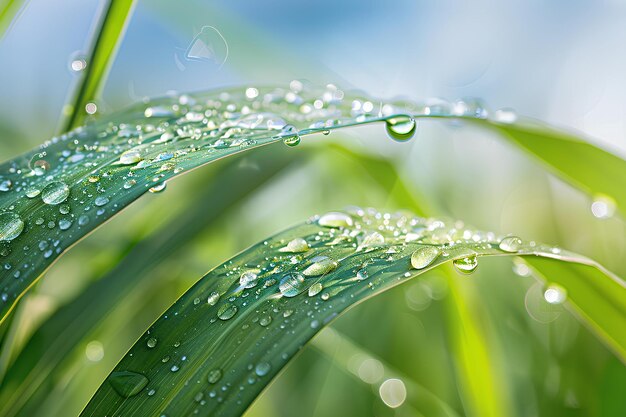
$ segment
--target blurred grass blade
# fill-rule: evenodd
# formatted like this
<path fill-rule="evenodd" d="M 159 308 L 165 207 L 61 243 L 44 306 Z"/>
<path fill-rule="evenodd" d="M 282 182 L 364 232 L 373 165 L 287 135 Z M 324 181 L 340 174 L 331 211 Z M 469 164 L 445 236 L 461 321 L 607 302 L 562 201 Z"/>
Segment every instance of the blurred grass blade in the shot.
<path fill-rule="evenodd" d="M 136 0 L 109 0 L 103 13 L 91 46 L 89 55 L 86 59 L 86 65 L 82 72 L 81 78 L 69 106 L 69 113 L 63 123 L 62 132 L 68 131 L 82 124 L 87 115 L 86 108 L 87 104 L 97 99 L 106 80 L 109 71 L 122 40 L 127 26 L 131 18 Z"/>
<path fill-rule="evenodd" d="M 622 362 L 626 363 L 626 301 L 626 288 L 623 280 L 596 263 L 569 263 L 565 264 L 548 259 L 534 258 L 525 258 L 536 276 L 546 282 L 558 285 L 567 290 L 568 305 L 573 311 L 615 354 Z"/>
<path fill-rule="evenodd" d="M 516 241 L 514 250 L 510 245 L 502 246 L 488 234 L 458 227 L 459 223 L 413 217 L 402 214 L 383 214 L 371 209 L 329 213 L 280 233 L 250 248 L 210 272 L 178 300 L 138 341 L 117 366 L 89 403 L 81 416 L 126 415 L 141 416 L 166 415 L 233 416 L 241 414 L 271 379 L 302 346 L 325 325 L 350 306 L 448 261 L 453 261 L 459 271 L 469 273 L 477 267 L 477 257 L 503 255 L 534 255 L 590 264 L 589 259 L 562 251 L 557 256 L 553 247 Z M 482 236 L 478 242 L 472 236 Z M 623 296 L 625 287 L 619 287 Z"/>
<path fill-rule="evenodd" d="M 2 384 L 3 388 L 0 392 L 0 416 L 27 416 L 43 414 L 51 395 L 56 392 L 56 385 L 81 356 L 79 352 L 115 308 L 121 304 L 120 300 L 142 285 L 148 285 L 152 277 L 151 273 L 168 261 L 178 256 L 182 250 L 192 243 L 194 238 L 236 207 L 243 200 L 288 165 L 288 161 L 295 163 L 301 162 L 300 154 L 291 159 L 274 151 L 270 154 L 260 152 L 260 156 L 255 159 L 256 165 L 242 168 L 238 159 L 221 168 L 212 182 L 203 181 L 205 185 L 182 218 L 177 217 L 156 230 L 153 234 L 126 252 L 126 256 L 108 273 L 89 287 L 74 300 L 59 309 L 36 331 L 10 368 Z M 93 378 L 93 391 L 98 387 L 98 380 Z"/>
<path fill-rule="evenodd" d="M 11 25 L 15 20 L 19 13 L 23 8 L 25 0 L 0 0 L 0 41 L 4 37 Z"/>
<path fill-rule="evenodd" d="M 407 397 L 406 402 L 424 416 L 453 417 L 460 417 L 458 413 L 448 404 L 420 384 L 414 381 L 378 358 L 372 353 L 367 351 L 336 330 L 326 327 L 311 341 L 312 346 L 324 354 L 332 361 L 348 372 L 362 383 L 368 383 L 359 377 L 358 370 L 351 365 L 356 357 L 362 365 L 365 361 L 375 361 L 383 367 L 381 377 L 376 381 L 370 383 L 374 391 L 378 391 L 381 382 L 390 378 L 399 378 L 407 388 Z"/>
<path fill-rule="evenodd" d="M 626 214 L 626 161 L 618 156 L 603 150 L 573 135 L 536 122 L 528 122 L 519 124 L 508 124 L 488 123 L 488 126 L 540 160 L 549 170 L 574 186 L 599 199 L 608 198 L 605 204 L 617 206 L 622 214 Z"/>
<path fill-rule="evenodd" d="M 467 416 L 484 417 L 514 416 L 515 412 L 510 402 L 507 380 L 502 369 L 492 365 L 504 359 L 497 356 L 499 351 L 495 349 L 497 345 L 491 334 L 491 329 L 481 305 L 475 293 L 475 282 L 464 282 L 452 273 L 452 269 L 446 266 L 450 296 L 445 301 L 448 318 L 446 322 L 447 331 L 450 335 L 450 345 L 455 359 L 457 372 L 460 382 L 459 387 Z"/>

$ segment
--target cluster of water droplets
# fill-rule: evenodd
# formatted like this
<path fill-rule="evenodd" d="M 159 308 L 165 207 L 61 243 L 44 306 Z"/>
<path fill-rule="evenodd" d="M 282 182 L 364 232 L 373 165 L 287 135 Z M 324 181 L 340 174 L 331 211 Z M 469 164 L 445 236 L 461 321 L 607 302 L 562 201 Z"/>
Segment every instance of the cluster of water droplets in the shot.
<path fill-rule="evenodd" d="M 483 105 L 474 101 L 447 102 L 442 100 L 431 100 L 421 104 L 412 102 L 382 102 L 360 95 L 347 93 L 331 83 L 323 88 L 316 88 L 299 81 L 294 81 L 284 88 L 245 87 L 194 95 L 177 95 L 143 102 L 124 111 L 51 139 L 36 150 L 0 165 L 0 263 L 9 266 L 0 272 L 2 278 L 13 276 L 14 280 L 7 279 L 0 282 L 1 300 L 14 300 L 30 283 L 29 277 L 39 275 L 52 259 L 85 234 L 120 210 L 146 191 L 157 193 L 166 189 L 166 180 L 184 171 L 243 149 L 280 141 L 290 146 L 299 145 L 303 136 L 319 133 L 328 134 L 334 129 L 366 123 L 383 122 L 390 137 L 405 142 L 416 133 L 418 116 L 442 116 L 484 118 L 489 114 Z M 510 110 L 493 113 L 496 119 L 507 123 L 516 120 Z M 82 56 L 77 55 L 69 65 L 75 71 L 81 71 L 87 65 Z"/>
<path fill-rule="evenodd" d="M 228 401 L 241 402 L 248 391 L 262 389 L 254 382 L 275 374 L 301 346 L 298 340 L 304 341 L 332 319 L 349 305 L 449 260 L 461 274 L 469 274 L 476 270 L 479 256 L 509 254 L 548 254 L 553 257 L 558 249 L 512 236 L 500 236 L 466 227 L 462 222 L 418 217 L 408 213 L 388 213 L 353 207 L 343 211 L 314 216 L 306 223 L 276 235 L 213 270 L 181 298 L 144 336 L 109 379 L 113 388 L 123 398 L 154 394 L 150 381 L 160 379 L 159 374 L 178 374 L 199 400 L 191 408 L 206 407 L 213 409 Z M 167 331 L 183 325 L 191 329 L 185 336 Z M 242 350 L 246 340 L 254 340 L 255 350 Z M 209 347 L 201 352 L 186 347 L 194 345 Z M 154 366 L 145 370 L 146 356 Z M 133 368 L 135 356 L 143 365 Z M 157 410 L 167 415 L 167 410 Z"/>

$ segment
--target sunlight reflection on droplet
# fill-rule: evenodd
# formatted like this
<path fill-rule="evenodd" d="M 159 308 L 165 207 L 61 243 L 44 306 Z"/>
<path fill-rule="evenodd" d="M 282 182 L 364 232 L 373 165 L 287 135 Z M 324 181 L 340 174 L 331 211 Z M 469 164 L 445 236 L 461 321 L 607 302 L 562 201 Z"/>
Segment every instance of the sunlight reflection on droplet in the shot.
<path fill-rule="evenodd" d="M 604 219 L 612 217 L 615 211 L 615 202 L 611 199 L 604 196 L 600 196 L 595 199 L 591 205 L 591 211 L 594 217 L 601 219 Z"/>
<path fill-rule="evenodd" d="M 402 380 L 393 378 L 387 380 L 382 383 L 379 389 L 379 393 L 382 400 L 388 407 L 392 408 L 396 408 L 402 405 L 406 399 L 406 388 Z"/>
<path fill-rule="evenodd" d="M 566 298 L 566 294 L 565 290 L 557 286 L 552 285 L 547 288 L 544 293 L 544 298 L 548 303 L 553 304 L 560 304 L 564 302 Z"/>
<path fill-rule="evenodd" d="M 85 110 L 88 114 L 92 115 L 96 113 L 97 111 L 97 106 L 94 102 L 90 102 L 85 105 Z"/>
<path fill-rule="evenodd" d="M 382 364 L 377 360 L 372 358 L 368 358 L 362 361 L 358 369 L 358 375 L 364 382 L 369 383 L 375 383 L 380 380 L 383 376 L 384 372 L 384 368 Z"/>

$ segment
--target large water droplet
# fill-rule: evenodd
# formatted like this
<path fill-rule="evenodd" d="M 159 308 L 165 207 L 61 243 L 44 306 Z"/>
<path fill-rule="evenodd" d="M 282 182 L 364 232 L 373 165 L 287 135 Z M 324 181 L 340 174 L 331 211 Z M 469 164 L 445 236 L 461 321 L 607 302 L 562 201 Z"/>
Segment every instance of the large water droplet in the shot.
<path fill-rule="evenodd" d="M 0 215 L 0 241 L 10 241 L 14 239 L 19 236 L 22 232 L 24 228 L 24 223 L 22 219 L 16 213 L 6 212 L 1 214 Z"/>
<path fill-rule="evenodd" d="M 257 376 L 264 376 L 268 374 L 271 369 L 271 365 L 269 363 L 265 362 L 260 362 L 255 368 L 255 372 Z"/>
<path fill-rule="evenodd" d="M 210 306 L 214 306 L 218 301 L 220 297 L 220 296 L 218 292 L 213 292 L 208 296 L 207 301 L 207 302 Z"/>
<path fill-rule="evenodd" d="M 261 271 L 257 270 L 248 270 L 241 274 L 239 282 L 240 282 L 240 286 L 244 288 L 252 288 L 257 285 L 258 281 L 258 276 L 257 274 Z"/>
<path fill-rule="evenodd" d="M 456 259 L 453 262 L 454 267 L 460 272 L 465 274 L 469 274 L 476 270 L 477 266 L 478 266 L 478 262 L 476 254 L 472 254 L 462 258 Z"/>
<path fill-rule="evenodd" d="M 137 163 L 142 160 L 142 159 L 141 155 L 139 151 L 135 149 L 131 149 L 121 153 L 119 161 L 121 164 L 128 165 Z"/>
<path fill-rule="evenodd" d="M 412 118 L 408 116 L 397 116 L 385 120 L 386 130 L 390 137 L 398 141 L 406 141 L 412 138 L 416 131 L 417 125 L 416 121 Z"/>
<path fill-rule="evenodd" d="M 226 303 L 219 308 L 218 313 L 218 317 L 222 320 L 228 320 L 234 316 L 237 312 L 238 310 L 236 306 L 232 304 L 228 303 Z"/>
<path fill-rule="evenodd" d="M 439 256 L 441 252 L 440 249 L 435 246 L 422 246 L 413 252 L 411 256 L 411 265 L 416 269 L 421 269 L 425 268 L 433 263 L 435 259 Z"/>
<path fill-rule="evenodd" d="M 521 247 L 523 242 L 519 237 L 515 236 L 509 236 L 502 239 L 499 244 L 499 249 L 510 253 L 514 253 L 519 251 Z"/>
<path fill-rule="evenodd" d="M 226 61 L 228 57 L 228 45 L 225 38 L 222 35 L 214 26 L 204 26 L 191 42 L 186 52 L 186 58 L 190 60 L 210 62 L 221 67 Z"/>
<path fill-rule="evenodd" d="M 342 227 L 349 227 L 353 225 L 353 219 L 348 215 L 344 213 L 338 212 L 330 212 L 323 215 L 319 218 L 318 223 L 320 226 L 337 228 Z"/>
<path fill-rule="evenodd" d="M 279 289 L 282 294 L 286 297 L 293 297 L 297 295 L 305 289 L 305 279 L 303 275 L 298 273 L 293 273 L 284 276 L 281 280 L 279 284 Z"/>
<path fill-rule="evenodd" d="M 321 292 L 323 288 L 323 285 L 320 283 L 318 282 L 309 287 L 308 294 L 310 296 L 314 296 Z"/>
<path fill-rule="evenodd" d="M 284 144 L 291 147 L 297 146 L 301 142 L 301 138 L 298 131 L 293 125 L 287 125 L 282 128 L 281 135 Z"/>
<path fill-rule="evenodd" d="M 148 348 L 154 348 L 157 344 L 157 339 L 154 337 L 150 337 L 147 341 L 146 343 Z"/>
<path fill-rule="evenodd" d="M 219 369 L 214 369 L 209 372 L 207 379 L 210 384 L 214 384 L 216 383 L 221 379 L 222 375 L 222 371 Z"/>
<path fill-rule="evenodd" d="M 167 185 L 165 181 L 164 181 L 160 183 L 150 188 L 149 187 L 149 192 L 154 193 L 159 193 L 165 190 Z"/>
<path fill-rule="evenodd" d="M 301 238 L 296 238 L 290 241 L 289 241 L 287 245 L 278 251 L 285 252 L 296 253 L 305 252 L 309 250 L 309 246 L 306 240 Z"/>
<path fill-rule="evenodd" d="M 338 264 L 336 261 L 327 257 L 323 257 L 325 258 L 318 260 L 313 263 L 302 272 L 306 276 L 316 276 L 325 274 L 337 268 Z"/>
<path fill-rule="evenodd" d="M 49 183 L 42 191 L 41 196 L 42 200 L 47 204 L 53 205 L 57 205 L 63 202 L 68 198 L 70 191 L 68 185 L 63 182 L 57 181 Z"/>
<path fill-rule="evenodd" d="M 126 371 L 116 371 L 109 376 L 108 381 L 118 394 L 126 398 L 131 397 L 138 394 L 149 382 L 148 378 L 141 374 L 136 372 Z"/>

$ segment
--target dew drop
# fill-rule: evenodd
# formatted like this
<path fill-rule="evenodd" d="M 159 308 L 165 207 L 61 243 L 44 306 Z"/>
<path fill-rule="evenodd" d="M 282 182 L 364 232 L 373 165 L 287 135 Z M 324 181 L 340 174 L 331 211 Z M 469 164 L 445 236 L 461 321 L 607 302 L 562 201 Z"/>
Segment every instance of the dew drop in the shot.
<path fill-rule="evenodd" d="M 222 375 L 222 371 L 219 369 L 214 369 L 209 372 L 207 379 L 210 384 L 214 384 L 216 383 L 221 379 Z"/>
<path fill-rule="evenodd" d="M 218 313 L 218 318 L 225 321 L 225 320 L 229 320 L 231 318 L 236 314 L 238 310 L 236 306 L 232 304 L 228 303 L 226 303 L 219 308 Z"/>
<path fill-rule="evenodd" d="M 281 252 L 298 253 L 305 252 L 309 250 L 309 246 L 306 240 L 302 238 L 294 238 L 293 240 L 289 241 L 287 245 L 279 250 Z"/>
<path fill-rule="evenodd" d="M 499 249 L 506 252 L 513 253 L 518 252 L 522 245 L 522 241 L 519 237 L 515 236 L 509 236 L 502 239 L 499 244 Z"/>
<path fill-rule="evenodd" d="M 0 214 L 0 241 L 10 241 L 14 239 L 19 236 L 22 232 L 24 228 L 24 222 L 16 213 L 7 212 Z"/>
<path fill-rule="evenodd" d="M 151 337 L 147 340 L 146 344 L 148 348 L 154 348 L 157 344 L 157 340 L 155 337 Z"/>
<path fill-rule="evenodd" d="M 126 398 L 131 397 L 138 394 L 149 382 L 148 378 L 141 374 L 136 372 L 126 371 L 116 371 L 109 376 L 108 381 L 117 393 Z"/>
<path fill-rule="evenodd" d="M 159 193 L 165 190 L 166 188 L 166 182 L 164 181 L 150 188 L 149 187 L 149 192 L 154 193 Z"/>
<path fill-rule="evenodd" d="M 291 147 L 295 147 L 301 142 L 301 138 L 298 131 L 294 126 L 290 125 L 285 125 L 282 129 L 280 136 L 282 139 L 284 144 Z"/>
<path fill-rule="evenodd" d="M 109 201 L 109 198 L 105 196 L 99 196 L 95 199 L 94 204 L 99 207 L 106 205 Z"/>
<path fill-rule="evenodd" d="M 335 260 L 326 257 L 323 259 L 321 259 L 313 263 L 302 272 L 306 276 L 317 276 L 326 274 L 337 268 L 338 264 Z"/>
<path fill-rule="evenodd" d="M 249 270 L 241 274 L 239 282 L 241 287 L 246 288 L 251 288 L 255 287 L 258 283 L 258 276 L 257 274 L 261 271 L 257 270 Z"/>
<path fill-rule="evenodd" d="M 279 284 L 279 289 L 282 294 L 286 297 L 293 297 L 297 295 L 303 291 L 305 286 L 305 279 L 303 275 L 298 273 L 293 273 L 284 276 L 281 280 Z"/>
<path fill-rule="evenodd" d="M 318 282 L 309 287 L 308 294 L 311 297 L 316 295 L 322 291 L 323 287 L 324 286 L 320 283 Z"/>
<path fill-rule="evenodd" d="M 345 213 L 337 212 L 330 212 L 323 215 L 318 219 L 318 223 L 320 226 L 337 228 L 344 227 L 349 227 L 353 225 L 353 221 L 351 217 Z"/>
<path fill-rule="evenodd" d="M 411 264 L 413 268 L 418 269 L 423 269 L 432 264 L 435 260 L 441 253 L 440 249 L 435 246 L 422 246 L 413 252 L 411 256 Z"/>
<path fill-rule="evenodd" d="M 53 205 L 57 205 L 63 202 L 68 198 L 70 191 L 68 185 L 64 183 L 59 181 L 49 183 L 42 191 L 41 194 L 42 199 L 46 204 Z"/>
<path fill-rule="evenodd" d="M 226 61 L 228 57 L 228 45 L 225 38 L 222 35 L 214 26 L 204 26 L 192 41 L 187 49 L 185 56 L 187 60 L 194 61 L 203 61 L 212 63 L 221 67 Z"/>
<path fill-rule="evenodd" d="M 266 375 L 270 372 L 271 368 L 270 364 L 266 362 L 260 362 L 255 368 L 255 372 L 257 376 L 261 377 Z"/>
<path fill-rule="evenodd" d="M 12 181 L 8 179 L 6 180 L 0 181 L 0 191 L 1 191 L 5 192 L 10 190 L 12 186 Z"/>
<path fill-rule="evenodd" d="M 478 266 L 478 262 L 476 254 L 472 254 L 465 257 L 453 260 L 453 264 L 456 269 L 460 272 L 465 274 L 469 274 L 476 270 L 477 266 Z"/>
<path fill-rule="evenodd" d="M 272 317 L 268 315 L 264 315 L 264 316 L 260 318 L 259 323 L 261 326 L 265 327 L 269 325 L 272 321 Z"/>
<path fill-rule="evenodd" d="M 132 149 L 124 152 L 120 155 L 120 159 L 119 160 L 120 163 L 125 165 L 129 165 L 137 163 L 142 160 L 141 153 L 137 150 Z"/>
<path fill-rule="evenodd" d="M 218 292 L 213 292 L 208 296 L 207 301 L 207 302 L 210 306 L 214 306 L 219 300 L 220 296 Z"/>
<path fill-rule="evenodd" d="M 544 299 L 550 304 L 561 304 L 565 301 L 567 297 L 565 289 L 557 285 L 549 285 L 544 292 Z"/>
<path fill-rule="evenodd" d="M 416 131 L 417 125 L 416 121 L 412 118 L 408 116 L 397 116 L 385 120 L 386 131 L 392 139 L 399 141 L 406 141 L 411 139 L 414 135 Z"/>

